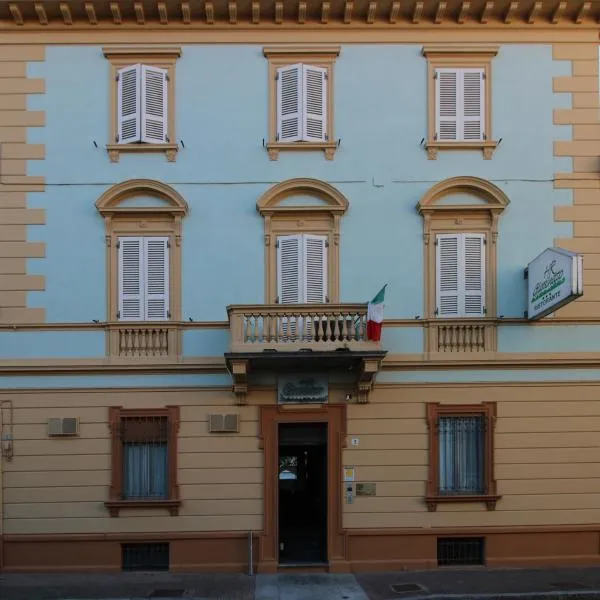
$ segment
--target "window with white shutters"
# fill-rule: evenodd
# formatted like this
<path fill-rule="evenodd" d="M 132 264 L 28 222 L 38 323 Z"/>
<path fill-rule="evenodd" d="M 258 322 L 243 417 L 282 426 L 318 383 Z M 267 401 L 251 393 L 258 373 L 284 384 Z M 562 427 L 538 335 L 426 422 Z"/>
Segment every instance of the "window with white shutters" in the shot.
<path fill-rule="evenodd" d="M 327 123 L 327 69 L 303 64 L 296 64 L 277 68 L 277 142 L 294 142 L 298 141 L 313 142 L 323 142 L 328 140 Z"/>
<path fill-rule="evenodd" d="M 299 235 L 278 236 L 277 241 L 277 272 L 278 302 L 282 304 L 301 303 L 322 303 L 327 302 L 327 237 L 308 234 L 297 234 Z"/>
<path fill-rule="evenodd" d="M 143 143 L 161 144 L 169 141 L 167 129 L 168 118 L 167 103 L 167 70 L 140 64 L 125 67 L 117 71 L 117 119 L 118 123 L 117 140 L 118 144 Z"/>
<path fill-rule="evenodd" d="M 117 91 L 118 99 L 117 103 L 118 119 L 118 129 L 117 142 L 124 144 L 136 142 L 140 142 L 140 107 L 141 103 L 140 92 L 140 86 L 141 80 L 140 75 L 141 69 L 141 65 L 133 65 L 118 70 L 117 75 Z"/>
<path fill-rule="evenodd" d="M 485 235 L 476 233 L 464 233 L 460 234 L 438 234 L 436 240 L 436 315 L 441 318 L 454 317 L 467 317 L 484 316 L 486 312 L 485 303 Z"/>
<path fill-rule="evenodd" d="M 435 72 L 435 113 L 436 117 L 435 132 L 435 140 L 440 141 L 456 141 L 465 142 L 482 141 L 486 139 L 486 133 L 484 129 L 485 119 L 485 70 L 480 68 L 437 68 Z"/>
<path fill-rule="evenodd" d="M 126 321 L 166 320 L 170 317 L 169 308 L 169 245 L 168 238 L 162 237 L 122 237 L 118 239 L 119 290 L 118 319 Z"/>
<path fill-rule="evenodd" d="M 143 65 L 141 69 L 141 141 L 148 143 L 165 143 L 169 141 L 167 134 L 167 70 Z"/>
<path fill-rule="evenodd" d="M 318 142 L 327 140 L 326 122 L 327 100 L 327 69 L 305 65 L 303 67 L 303 85 L 302 89 L 303 97 L 303 137 L 304 141 L 314 141 Z"/>

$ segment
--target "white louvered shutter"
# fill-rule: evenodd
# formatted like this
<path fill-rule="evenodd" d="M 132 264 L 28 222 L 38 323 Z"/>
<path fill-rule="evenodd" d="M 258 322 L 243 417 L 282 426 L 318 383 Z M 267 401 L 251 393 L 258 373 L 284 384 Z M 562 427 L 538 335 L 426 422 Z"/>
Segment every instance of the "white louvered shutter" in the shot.
<path fill-rule="evenodd" d="M 299 64 L 282 67 L 277 69 L 277 141 L 282 142 L 292 142 L 301 140 L 302 132 L 302 112 L 301 108 L 302 96 L 302 65 Z"/>
<path fill-rule="evenodd" d="M 303 130 L 302 139 L 309 142 L 320 141 L 326 141 L 327 137 L 326 123 L 327 115 L 327 69 L 307 65 L 303 65 L 303 83 L 302 87 L 303 97 L 302 108 L 303 106 Z"/>
<path fill-rule="evenodd" d="M 464 280 L 463 284 L 464 308 L 462 314 L 469 317 L 474 316 L 483 316 L 485 313 L 485 238 L 484 234 L 469 234 L 461 235 L 463 249 L 462 254 L 464 262 Z"/>
<path fill-rule="evenodd" d="M 459 77 L 459 71 L 456 69 L 436 69 L 435 89 L 436 91 L 436 139 L 439 141 L 456 141 L 459 137 L 460 130 L 458 101 Z"/>
<path fill-rule="evenodd" d="M 327 238 L 323 236 L 309 235 L 307 234 L 303 236 L 303 281 L 304 295 L 303 302 L 310 303 L 323 303 L 327 302 Z"/>
<path fill-rule="evenodd" d="M 459 256 L 460 234 L 442 234 L 437 236 L 436 255 L 436 309 L 437 315 L 439 318 L 460 316 L 460 292 L 459 288 L 461 279 L 459 260 Z"/>
<path fill-rule="evenodd" d="M 143 238 L 133 237 L 123 237 L 118 240 L 118 311 L 118 319 L 126 321 L 143 320 L 144 316 L 143 295 Z"/>
<path fill-rule="evenodd" d="M 460 97 L 462 129 L 459 139 L 466 141 L 479 141 L 484 139 L 484 111 L 485 107 L 484 98 L 484 73 L 483 69 L 462 69 L 460 73 L 461 84 L 460 89 L 461 93 Z"/>
<path fill-rule="evenodd" d="M 141 66 L 138 64 L 119 69 L 117 73 L 117 115 L 118 121 L 117 142 L 123 144 L 139 142 L 141 138 L 140 109 L 141 102 L 140 93 L 140 78 Z"/>
<path fill-rule="evenodd" d="M 143 65 L 141 68 L 141 90 L 142 94 L 141 109 L 141 141 L 147 143 L 164 143 L 168 141 L 167 122 L 167 70 Z"/>
<path fill-rule="evenodd" d="M 278 292 L 278 302 L 282 304 L 290 304 L 302 302 L 302 297 L 303 293 L 301 283 L 302 267 L 301 269 L 302 247 L 302 236 L 298 235 L 290 235 L 277 237 L 277 270 Z"/>
<path fill-rule="evenodd" d="M 145 288 L 145 320 L 167 320 L 169 316 L 169 255 L 168 238 L 156 237 L 144 238 Z"/>

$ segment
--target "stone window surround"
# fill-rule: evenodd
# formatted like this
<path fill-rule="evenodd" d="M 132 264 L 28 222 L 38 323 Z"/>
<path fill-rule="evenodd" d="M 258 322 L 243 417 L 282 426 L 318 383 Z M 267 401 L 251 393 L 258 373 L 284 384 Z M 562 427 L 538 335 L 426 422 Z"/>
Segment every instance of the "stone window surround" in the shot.
<path fill-rule="evenodd" d="M 496 402 L 484 402 L 480 404 L 469 404 L 459 405 L 435 403 L 426 404 L 429 445 L 428 477 L 425 501 L 430 512 L 436 511 L 438 503 L 451 503 L 484 502 L 489 510 L 494 510 L 500 497 L 497 493 L 494 471 L 494 433 L 496 418 Z M 439 436 L 438 423 L 440 417 L 469 417 L 472 416 L 483 416 L 485 420 L 485 427 L 484 470 L 485 490 L 484 494 L 468 495 L 439 495 L 438 491 L 439 473 Z"/>
<path fill-rule="evenodd" d="M 436 160 L 438 151 L 457 150 L 481 150 L 485 160 L 491 159 L 499 142 L 492 140 L 492 59 L 498 54 L 499 46 L 481 45 L 427 45 L 423 47 L 421 53 L 427 60 L 427 91 L 428 123 L 427 138 L 425 146 L 430 160 Z M 484 70 L 485 80 L 485 110 L 484 129 L 487 139 L 482 141 L 439 141 L 435 139 L 436 111 L 435 70 L 439 68 L 480 68 Z"/>
<path fill-rule="evenodd" d="M 170 242 L 169 265 L 170 301 L 171 321 L 181 320 L 181 254 L 182 220 L 188 212 L 187 204 L 181 195 L 168 185 L 152 180 L 130 180 L 113 186 L 103 193 L 96 203 L 96 208 L 105 220 L 107 312 L 109 322 L 117 321 L 118 303 L 118 257 L 117 242 L 119 237 L 128 236 L 161 236 L 168 237 Z M 138 207 L 122 206 L 123 200 L 140 195 L 146 195 L 160 198 L 165 202 L 165 206 Z M 155 327 L 156 321 L 146 322 Z M 136 327 L 144 322 L 135 322 Z"/>
<path fill-rule="evenodd" d="M 277 236 L 304 233 L 308 233 L 327 236 L 328 244 L 328 282 L 329 302 L 339 303 L 339 265 L 340 219 L 349 206 L 348 200 L 334 187 L 324 182 L 313 179 L 291 179 L 276 185 L 265 192 L 257 202 L 257 209 L 264 219 L 265 265 L 265 303 L 274 304 L 277 296 L 277 259 L 276 240 Z M 303 194 L 317 197 L 324 201 L 323 205 L 293 206 L 283 206 L 279 204 L 286 198 Z"/>
<path fill-rule="evenodd" d="M 263 48 L 263 54 L 268 60 L 268 83 L 269 106 L 268 110 L 269 132 L 266 146 L 270 160 L 277 160 L 281 151 L 299 151 L 322 150 L 328 160 L 333 160 L 334 155 L 337 148 L 337 143 L 334 138 L 334 71 L 333 66 L 340 53 L 340 46 L 273 46 Z M 296 63 L 307 64 L 327 69 L 327 130 L 328 142 L 277 142 L 277 92 L 276 77 L 278 68 Z"/>
<path fill-rule="evenodd" d="M 164 47 L 129 46 L 125 47 L 103 47 L 103 53 L 110 63 L 110 80 L 109 91 L 110 97 L 109 142 L 106 146 L 111 162 L 118 162 L 121 153 L 164 153 L 169 162 L 175 162 L 179 147 L 176 142 L 175 119 L 175 64 L 181 53 L 181 47 Z M 171 142 L 163 144 L 153 144 L 143 143 L 121 144 L 115 142 L 118 130 L 117 109 L 117 71 L 124 67 L 138 63 L 167 70 L 168 78 L 168 100 L 167 131 Z"/>
<path fill-rule="evenodd" d="M 158 409 L 126 409 L 114 406 L 109 408 L 109 426 L 111 434 L 111 482 L 109 498 L 105 503 L 112 517 L 118 517 L 121 510 L 127 508 L 144 509 L 166 508 L 172 516 L 178 515 L 181 503 L 177 481 L 177 461 L 178 457 L 177 444 L 177 434 L 180 422 L 178 406 L 168 406 Z M 168 498 L 157 500 L 128 500 L 122 498 L 123 488 L 123 445 L 120 434 L 122 419 L 134 417 L 166 417 L 168 422 Z"/>

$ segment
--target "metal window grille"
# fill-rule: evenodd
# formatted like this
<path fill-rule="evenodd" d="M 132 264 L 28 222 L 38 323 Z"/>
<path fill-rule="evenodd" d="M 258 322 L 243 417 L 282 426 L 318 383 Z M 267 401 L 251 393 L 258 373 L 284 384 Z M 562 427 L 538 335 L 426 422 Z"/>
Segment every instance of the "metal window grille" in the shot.
<path fill-rule="evenodd" d="M 456 495 L 485 494 L 485 417 L 480 415 L 463 417 L 440 417 L 439 422 L 439 495 Z"/>
<path fill-rule="evenodd" d="M 122 495 L 123 499 L 164 499 L 168 497 L 168 417 L 147 417 L 141 416 L 123 418 L 121 422 L 121 439 L 123 446 L 123 480 Z"/>
<path fill-rule="evenodd" d="M 438 566 L 465 565 L 484 565 L 484 538 L 460 537 L 462 538 L 437 538 L 437 556 Z"/>
<path fill-rule="evenodd" d="M 132 543 L 130 544 L 122 544 L 122 569 L 125 571 L 164 571 L 169 569 L 169 543 Z"/>

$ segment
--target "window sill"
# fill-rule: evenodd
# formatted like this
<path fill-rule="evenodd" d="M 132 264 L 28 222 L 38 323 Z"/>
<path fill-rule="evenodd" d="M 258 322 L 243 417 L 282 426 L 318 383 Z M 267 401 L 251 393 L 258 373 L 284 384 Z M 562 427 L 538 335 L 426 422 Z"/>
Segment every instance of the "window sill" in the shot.
<path fill-rule="evenodd" d="M 121 509 L 136 508 L 167 508 L 171 516 L 177 516 L 179 513 L 179 509 L 181 504 L 181 500 L 171 500 L 165 499 L 163 500 L 110 500 L 105 502 L 105 505 L 109 510 L 111 517 L 118 517 Z"/>
<path fill-rule="evenodd" d="M 333 160 L 334 155 L 337 148 L 337 142 L 269 142 L 266 146 L 270 160 L 274 161 L 278 160 L 280 151 L 309 151 L 322 150 L 325 154 L 326 160 Z"/>
<path fill-rule="evenodd" d="M 480 150 L 482 153 L 485 160 L 490 160 L 492 157 L 498 145 L 497 141 L 457 142 L 430 141 L 425 144 L 429 160 L 436 160 L 437 158 L 438 151 L 456 150 L 459 151 Z"/>
<path fill-rule="evenodd" d="M 439 503 L 456 503 L 481 502 L 485 503 L 488 510 L 495 510 L 496 504 L 501 497 L 500 495 L 490 494 L 481 494 L 477 495 L 458 495 L 454 496 L 446 495 L 427 496 L 425 499 L 427 506 L 429 512 L 435 512 Z"/>
<path fill-rule="evenodd" d="M 163 153 L 166 155 L 168 162 L 175 162 L 178 150 L 179 150 L 178 144 L 173 144 L 169 143 L 161 144 L 133 143 L 135 144 L 110 144 L 105 147 L 109 155 L 110 161 L 114 163 L 119 162 L 121 152 L 122 153 Z"/>

